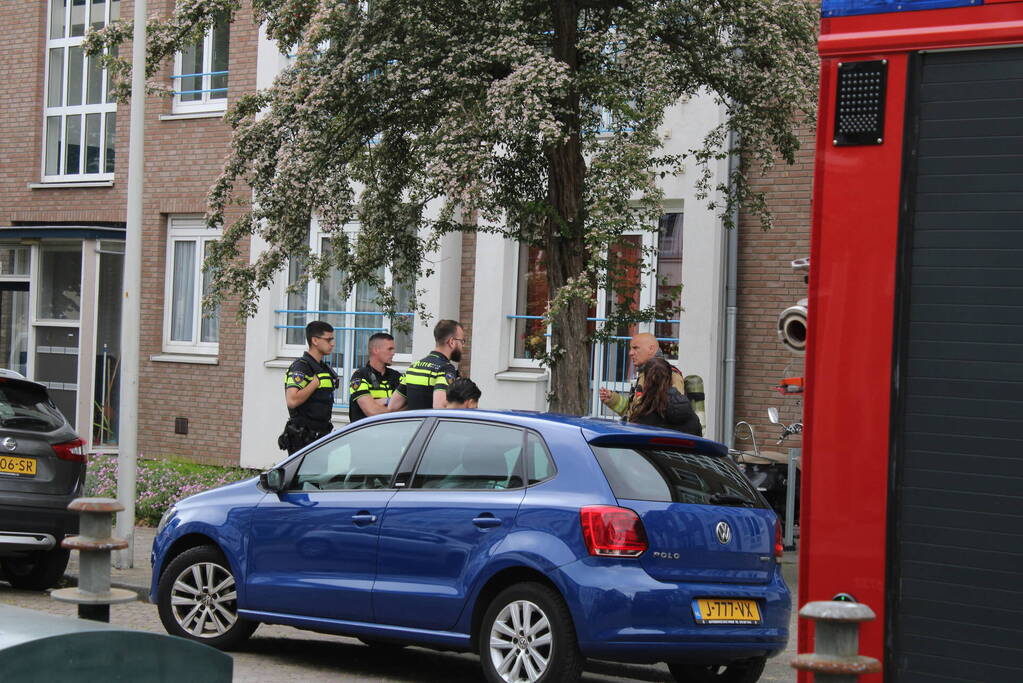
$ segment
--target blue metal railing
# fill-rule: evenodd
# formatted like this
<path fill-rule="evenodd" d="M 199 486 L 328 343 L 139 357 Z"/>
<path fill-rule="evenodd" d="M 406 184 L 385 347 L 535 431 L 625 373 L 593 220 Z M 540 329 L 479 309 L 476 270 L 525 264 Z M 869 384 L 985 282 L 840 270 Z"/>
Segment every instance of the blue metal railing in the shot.
<path fill-rule="evenodd" d="M 201 78 L 228 75 L 229 71 L 226 70 L 222 71 L 202 72 L 173 75 L 169 78 L 173 80 L 178 80 L 188 78 Z M 172 94 L 179 97 L 183 95 L 209 93 L 225 93 L 229 90 L 226 86 L 219 88 L 211 88 L 188 90 L 178 90 L 172 91 Z"/>

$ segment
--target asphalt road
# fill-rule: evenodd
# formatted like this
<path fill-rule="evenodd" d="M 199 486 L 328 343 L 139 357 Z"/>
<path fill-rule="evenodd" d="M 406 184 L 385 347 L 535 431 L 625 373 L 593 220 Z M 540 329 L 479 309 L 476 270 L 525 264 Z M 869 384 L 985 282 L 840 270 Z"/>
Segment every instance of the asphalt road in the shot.
<path fill-rule="evenodd" d="M 243 650 L 234 653 L 234 681 L 286 683 L 292 681 L 306 683 L 326 682 L 337 683 L 372 682 L 419 683 L 479 683 L 481 676 L 477 657 L 469 654 L 440 652 L 414 647 L 384 650 L 368 647 L 355 639 L 319 634 L 287 627 L 262 625 L 256 632 Z M 590 661 L 583 679 L 587 683 L 622 682 L 626 681 L 669 682 L 673 680 L 664 665 L 650 666 L 628 665 Z M 15 590 L 0 580 L 0 603 L 71 617 L 77 615 L 76 606 L 55 601 L 46 594 Z M 140 602 L 111 607 L 111 624 L 142 630 L 163 633 L 155 605 Z M 795 681 L 795 674 L 787 664 L 795 652 L 795 619 L 793 619 L 789 650 L 769 662 L 761 681 Z M 785 565 L 789 585 L 795 588 L 795 576 L 788 576 L 795 565 Z"/>

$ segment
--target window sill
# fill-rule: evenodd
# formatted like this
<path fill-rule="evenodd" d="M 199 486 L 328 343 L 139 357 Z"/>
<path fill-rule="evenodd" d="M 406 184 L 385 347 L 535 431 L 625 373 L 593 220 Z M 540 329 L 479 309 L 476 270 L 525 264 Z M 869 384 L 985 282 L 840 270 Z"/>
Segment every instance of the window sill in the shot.
<path fill-rule="evenodd" d="M 175 113 L 162 115 L 159 118 L 160 121 L 169 121 L 195 119 L 218 118 L 222 118 L 227 108 L 208 111 Z"/>
<path fill-rule="evenodd" d="M 291 365 L 301 355 L 297 355 L 293 357 L 280 357 L 265 361 L 264 363 L 264 367 L 274 369 L 288 369 Z"/>
<path fill-rule="evenodd" d="M 111 187 L 115 184 L 113 180 L 102 180 L 100 181 L 83 181 L 79 182 L 75 181 L 69 182 L 69 181 L 29 183 L 28 188 L 33 190 L 44 189 L 83 188 L 106 187 Z"/>
<path fill-rule="evenodd" d="M 181 354 L 182 353 L 165 353 L 156 355 L 150 357 L 150 360 L 156 362 L 164 362 L 188 364 L 219 365 L 219 357 L 215 355 Z"/>
<path fill-rule="evenodd" d="M 532 371 L 525 369 L 519 370 L 511 370 L 495 373 L 495 378 L 500 381 L 530 382 L 534 383 L 547 382 L 549 378 L 547 372 L 543 370 Z"/>

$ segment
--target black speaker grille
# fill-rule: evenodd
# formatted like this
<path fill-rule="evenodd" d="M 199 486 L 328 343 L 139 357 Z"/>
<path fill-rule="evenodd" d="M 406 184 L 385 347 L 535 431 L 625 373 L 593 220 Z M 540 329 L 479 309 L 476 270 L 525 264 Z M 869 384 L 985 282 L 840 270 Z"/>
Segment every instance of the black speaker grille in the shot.
<path fill-rule="evenodd" d="M 884 141 L 884 104 L 886 89 L 887 60 L 840 63 L 838 69 L 835 110 L 835 127 L 834 144 L 838 146 L 847 145 L 878 145 Z"/>

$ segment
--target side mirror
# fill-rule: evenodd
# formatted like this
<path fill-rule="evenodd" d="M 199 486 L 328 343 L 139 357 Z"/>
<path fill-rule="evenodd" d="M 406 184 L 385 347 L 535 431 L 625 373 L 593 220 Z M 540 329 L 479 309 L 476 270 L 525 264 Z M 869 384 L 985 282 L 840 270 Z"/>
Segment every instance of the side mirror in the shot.
<path fill-rule="evenodd" d="M 285 489 L 285 475 L 284 468 L 280 467 L 262 472 L 259 476 L 259 480 L 261 487 L 270 492 L 279 493 Z"/>
<path fill-rule="evenodd" d="M 771 423 L 776 424 L 781 424 L 779 417 L 779 413 L 777 408 L 772 406 L 768 408 L 768 416 Z"/>

